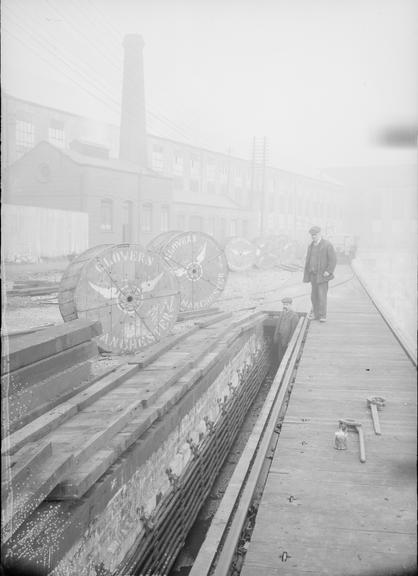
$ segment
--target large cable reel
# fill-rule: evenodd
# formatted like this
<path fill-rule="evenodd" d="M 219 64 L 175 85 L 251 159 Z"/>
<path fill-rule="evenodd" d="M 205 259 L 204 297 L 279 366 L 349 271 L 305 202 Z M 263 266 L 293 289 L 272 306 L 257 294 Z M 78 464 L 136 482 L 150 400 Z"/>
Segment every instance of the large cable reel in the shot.
<path fill-rule="evenodd" d="M 244 238 L 238 237 L 232 237 L 227 242 L 225 246 L 225 253 L 229 268 L 233 271 L 237 271 L 239 272 L 249 270 L 254 264 L 256 256 L 256 249 L 253 243 Z"/>
<path fill-rule="evenodd" d="M 176 232 L 171 231 L 157 236 L 147 247 L 157 252 L 171 268 L 179 283 L 181 297 L 180 306 L 180 311 L 193 311 L 200 310 L 210 307 L 221 294 L 226 284 L 228 269 L 225 254 L 214 238 L 207 234 L 198 231 Z"/>
<path fill-rule="evenodd" d="M 61 281 L 58 299 L 60 311 L 65 322 L 78 318 L 101 321 L 103 333 L 98 338 L 98 343 L 103 349 L 116 353 L 134 353 L 145 347 L 158 341 L 170 331 L 176 321 L 180 304 L 180 295 L 178 281 L 164 261 L 157 253 L 147 251 L 139 245 L 131 244 L 97 246 L 86 251 L 72 261 L 64 273 Z"/>

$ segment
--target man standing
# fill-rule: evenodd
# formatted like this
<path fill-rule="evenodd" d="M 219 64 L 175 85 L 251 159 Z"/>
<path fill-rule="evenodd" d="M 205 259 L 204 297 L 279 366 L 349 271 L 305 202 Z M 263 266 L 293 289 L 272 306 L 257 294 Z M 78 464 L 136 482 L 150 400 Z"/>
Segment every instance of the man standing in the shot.
<path fill-rule="evenodd" d="M 321 322 L 326 322 L 328 282 L 334 278 L 333 274 L 336 266 L 336 254 L 334 248 L 330 242 L 321 236 L 321 229 L 317 226 L 313 226 L 309 231 L 312 238 L 312 242 L 308 248 L 305 265 L 303 281 L 306 283 L 311 282 L 311 298 L 313 310 L 313 318 L 317 319 Z"/>
<path fill-rule="evenodd" d="M 278 355 L 280 360 L 285 352 L 291 338 L 299 320 L 299 315 L 291 309 L 292 298 L 288 297 L 284 297 L 281 301 L 283 305 L 283 310 L 278 319 L 273 337 L 274 343 L 278 345 Z"/>

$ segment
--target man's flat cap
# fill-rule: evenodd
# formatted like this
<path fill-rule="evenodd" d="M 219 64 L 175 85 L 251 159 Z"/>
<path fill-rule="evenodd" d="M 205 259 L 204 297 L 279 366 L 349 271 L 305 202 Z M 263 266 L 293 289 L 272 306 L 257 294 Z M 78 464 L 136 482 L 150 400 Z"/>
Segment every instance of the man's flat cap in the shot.
<path fill-rule="evenodd" d="M 312 234 L 316 234 L 321 232 L 321 228 L 318 226 L 314 226 L 310 228 L 309 233 Z"/>
<path fill-rule="evenodd" d="M 282 298 L 281 302 L 285 304 L 285 303 L 290 304 L 293 302 L 292 298 L 288 297 L 283 297 L 285 298 Z"/>

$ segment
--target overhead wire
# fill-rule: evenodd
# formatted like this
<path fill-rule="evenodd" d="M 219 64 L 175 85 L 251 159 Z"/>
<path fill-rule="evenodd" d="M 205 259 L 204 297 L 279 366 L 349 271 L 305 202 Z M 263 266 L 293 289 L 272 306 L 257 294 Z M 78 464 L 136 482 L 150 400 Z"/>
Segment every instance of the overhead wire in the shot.
<path fill-rule="evenodd" d="M 102 79 L 98 79 L 94 70 L 90 67 L 82 71 L 79 61 L 75 62 L 62 50 L 57 50 L 57 46 L 39 33 L 39 26 L 36 36 L 31 30 L 29 26 L 25 26 L 23 17 L 10 10 L 10 4 L 6 9 L 15 21 L 14 25 L 21 29 L 25 37 L 24 41 L 15 34 L 14 38 L 30 48 L 27 34 L 44 50 L 54 59 L 58 60 L 77 77 L 81 78 L 89 85 L 91 89 L 85 87 L 72 76 L 43 57 L 39 51 L 35 51 L 47 64 L 57 70 L 81 89 L 101 102 L 109 109 L 120 114 L 122 105 L 109 92 L 110 88 Z M 161 112 L 157 112 L 150 106 L 146 106 L 147 119 L 153 127 L 153 131 L 157 137 L 166 138 L 168 132 L 171 138 L 176 138 L 194 147 L 198 146 L 197 139 L 189 134 L 187 129 L 170 119 Z M 114 58 L 110 59 L 95 42 L 74 24 L 74 18 L 58 9 L 48 0 L 44 2 L 53 8 L 56 14 L 60 16 L 66 24 L 89 43 L 122 75 L 123 71 L 121 64 Z M 207 143 L 200 143 L 201 147 L 211 148 Z M 73 1 L 69 0 L 72 5 L 78 10 L 78 6 Z M 100 13 L 100 12 L 92 1 L 88 2 Z M 89 15 L 89 22 L 95 21 Z M 13 35 L 9 29 L 8 33 Z M 163 129 L 159 128 L 157 122 Z"/>
<path fill-rule="evenodd" d="M 79 26 L 79 24 L 75 18 L 67 12 L 66 14 L 59 10 L 55 4 L 49 0 L 44 0 L 44 2 L 52 8 L 63 20 L 67 25 L 71 27 L 100 53 L 103 59 L 119 72 L 121 71 L 121 64 L 119 60 L 115 57 L 111 56 L 109 52 L 106 53 L 99 44 L 94 38 L 92 34 L 85 34 Z M 121 43 L 118 47 L 119 52 L 120 50 Z"/>
<path fill-rule="evenodd" d="M 91 86 L 100 93 L 100 100 L 104 102 L 103 97 L 114 104 L 117 102 L 107 91 L 103 83 L 91 77 L 88 73 L 83 71 L 76 63 L 70 61 L 67 56 L 57 49 L 55 45 L 49 41 L 41 37 L 41 35 L 35 35 L 28 26 L 19 21 L 18 16 L 11 11 L 9 13 L 15 21 L 13 25 L 22 31 L 26 41 L 28 36 L 33 39 L 33 42 L 39 46 L 49 55 L 55 60 L 57 60 L 63 65 L 76 75 L 83 78 L 86 83 Z M 59 68 L 58 70 L 63 73 L 63 71 Z M 80 87 L 81 84 L 75 83 Z M 3 23 L 6 21 L 3 17 Z M 96 96 L 93 94 L 89 91 L 91 95 Z"/>

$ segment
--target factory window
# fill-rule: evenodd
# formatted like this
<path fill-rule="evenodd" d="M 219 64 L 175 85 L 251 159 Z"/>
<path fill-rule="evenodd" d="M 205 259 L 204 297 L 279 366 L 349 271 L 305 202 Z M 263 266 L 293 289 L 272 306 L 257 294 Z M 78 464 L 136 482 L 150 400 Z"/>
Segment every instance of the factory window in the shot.
<path fill-rule="evenodd" d="M 203 229 L 203 220 L 201 216 L 193 215 L 192 215 L 189 222 L 190 230 L 198 231 L 202 231 Z"/>
<path fill-rule="evenodd" d="M 152 158 L 152 168 L 157 171 L 162 171 L 164 167 L 163 148 L 162 146 L 155 146 L 153 147 Z"/>
<path fill-rule="evenodd" d="M 100 227 L 102 231 L 112 232 L 113 228 L 113 201 L 109 199 L 103 199 L 101 202 L 101 223 Z"/>
<path fill-rule="evenodd" d="M 174 155 L 174 159 L 173 168 L 174 174 L 179 175 L 183 175 L 184 171 L 184 159 L 180 152 L 175 152 Z"/>
<path fill-rule="evenodd" d="M 152 220 L 153 208 L 151 204 L 145 204 L 142 206 L 141 217 L 141 227 L 143 232 L 152 232 Z"/>
<path fill-rule="evenodd" d="M 238 221 L 236 220 L 231 220 L 230 223 L 230 236 L 237 236 L 238 234 Z"/>
<path fill-rule="evenodd" d="M 125 201 L 123 204 L 123 211 L 122 234 L 122 242 L 131 242 L 132 240 L 132 201 Z"/>
<path fill-rule="evenodd" d="M 402 219 L 404 216 L 404 201 L 402 195 L 400 195 L 396 192 L 392 192 L 391 199 L 391 214 L 394 219 Z"/>
<path fill-rule="evenodd" d="M 200 167 L 199 158 L 197 155 L 193 154 L 192 154 L 190 158 L 190 169 L 192 174 L 198 174 L 199 172 Z"/>
<path fill-rule="evenodd" d="M 211 180 L 210 179 L 207 183 L 207 193 L 210 194 L 215 194 L 216 190 L 215 182 Z"/>
<path fill-rule="evenodd" d="M 35 139 L 35 130 L 34 125 L 30 122 L 23 120 L 16 120 L 16 151 L 22 154 L 34 147 Z"/>
<path fill-rule="evenodd" d="M 249 234 L 249 229 L 248 220 L 242 220 L 242 236 L 245 238 L 247 238 Z"/>
<path fill-rule="evenodd" d="M 194 193 L 198 193 L 199 191 L 199 181 L 195 179 L 191 179 L 190 182 L 190 191 Z"/>
<path fill-rule="evenodd" d="M 177 217 L 177 228 L 180 230 L 185 230 L 186 226 L 186 216 L 183 214 L 178 214 Z"/>
<path fill-rule="evenodd" d="M 183 190 L 183 178 L 177 177 L 173 179 L 173 186 L 174 190 Z"/>
<path fill-rule="evenodd" d="M 215 232 L 216 220 L 214 216 L 210 216 L 208 219 L 207 228 L 207 233 L 211 235 L 211 236 L 215 236 Z"/>
<path fill-rule="evenodd" d="M 161 212 L 160 216 L 161 216 L 160 224 L 160 228 L 161 232 L 165 232 L 169 230 L 169 207 L 165 205 L 161 207 Z"/>
<path fill-rule="evenodd" d="M 64 149 L 65 143 L 64 124 L 62 121 L 51 119 L 49 127 L 48 137 L 51 144 Z"/>
<path fill-rule="evenodd" d="M 209 159 L 207 163 L 207 179 L 210 181 L 215 181 L 216 179 L 216 164 L 214 160 L 213 159 Z"/>
<path fill-rule="evenodd" d="M 223 240 L 226 234 L 226 222 L 225 218 L 220 218 L 219 225 L 220 236 L 222 240 Z"/>
<path fill-rule="evenodd" d="M 242 204 L 242 188 L 240 187 L 236 187 L 235 190 L 235 200 L 237 204 Z"/>

